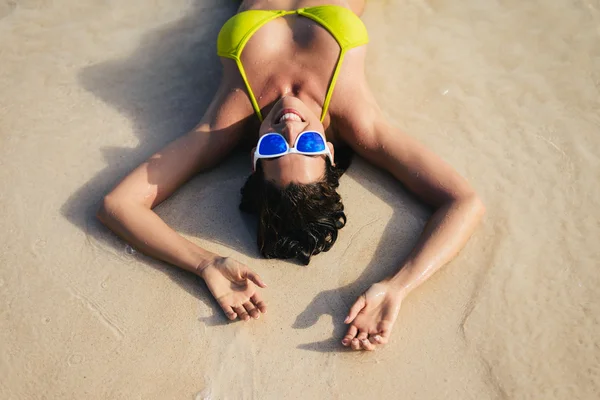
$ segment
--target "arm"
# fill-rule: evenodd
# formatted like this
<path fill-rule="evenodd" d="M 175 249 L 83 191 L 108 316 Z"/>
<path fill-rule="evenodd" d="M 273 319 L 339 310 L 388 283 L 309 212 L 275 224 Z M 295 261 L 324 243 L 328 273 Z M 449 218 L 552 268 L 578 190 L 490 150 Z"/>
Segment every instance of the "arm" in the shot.
<path fill-rule="evenodd" d="M 260 286 L 264 285 L 258 276 L 239 263 L 222 257 L 203 249 L 184 238 L 168 226 L 152 209 L 168 197 L 195 174 L 214 166 L 226 156 L 238 142 L 246 119 L 252 113 L 242 106 L 248 101 L 240 98 L 241 92 L 232 91 L 222 84 L 202 121 L 192 131 L 174 141 L 148 159 L 122 180 L 104 199 L 97 216 L 105 225 L 142 252 L 203 277 L 219 303 L 230 318 L 234 319 L 238 316 L 245 319 L 252 310 L 251 316 L 258 315 L 254 307 L 242 307 L 254 293 L 252 283 L 245 284 L 248 277 Z M 243 290 L 237 293 L 247 294 L 248 299 L 232 298 L 226 288 L 231 282 L 246 285 L 247 293 Z M 224 282 L 222 276 L 226 277 L 229 282 Z M 255 305 L 263 302 L 258 299 Z"/>
<path fill-rule="evenodd" d="M 484 214 L 484 206 L 472 187 L 451 167 L 417 141 L 390 124 L 382 115 L 371 96 L 364 96 L 368 103 L 361 105 L 365 111 L 347 115 L 361 115 L 361 120 L 346 119 L 346 140 L 356 152 L 375 165 L 389 172 L 419 198 L 435 209 L 414 249 L 400 265 L 397 272 L 382 282 L 376 283 L 360 297 L 352 307 L 345 323 L 351 324 L 342 344 L 358 349 L 374 350 L 376 344 L 383 344 L 387 341 L 402 301 L 407 295 L 455 257 L 465 244 Z"/>
<path fill-rule="evenodd" d="M 451 167 L 432 152 L 378 115 L 369 128 L 361 133 L 363 147 L 356 146 L 356 151 L 372 163 L 388 171 L 420 199 L 435 210 L 413 250 L 400 266 L 399 271 L 388 280 L 399 294 L 404 297 L 421 284 L 443 266 L 453 259 L 464 246 L 480 221 L 484 213 L 484 205 L 469 183 Z"/>

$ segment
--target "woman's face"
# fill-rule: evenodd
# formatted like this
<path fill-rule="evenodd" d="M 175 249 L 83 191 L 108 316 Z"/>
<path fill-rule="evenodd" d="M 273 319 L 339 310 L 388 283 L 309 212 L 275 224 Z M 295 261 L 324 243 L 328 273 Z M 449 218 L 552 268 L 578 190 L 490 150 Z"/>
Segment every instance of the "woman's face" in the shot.
<path fill-rule="evenodd" d="M 280 133 L 287 141 L 289 145 L 293 146 L 299 133 L 309 130 L 318 131 L 324 135 L 324 128 L 320 121 L 319 116 L 315 115 L 299 98 L 285 96 L 278 101 L 264 119 L 259 131 L 259 137 L 272 132 Z M 321 180 L 325 172 L 325 155 L 309 156 L 298 154 L 288 154 L 280 157 L 268 159 L 260 159 L 265 178 L 283 188 L 291 183 L 309 184 Z M 334 149 L 332 143 L 326 142 L 333 154 Z"/>

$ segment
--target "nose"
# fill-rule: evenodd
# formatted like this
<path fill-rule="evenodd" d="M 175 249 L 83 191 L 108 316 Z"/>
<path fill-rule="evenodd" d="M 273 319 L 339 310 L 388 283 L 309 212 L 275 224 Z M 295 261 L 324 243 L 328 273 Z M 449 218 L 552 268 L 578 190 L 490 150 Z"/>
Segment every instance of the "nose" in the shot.
<path fill-rule="evenodd" d="M 289 143 L 290 147 L 293 146 L 297 137 L 303 130 L 305 125 L 303 122 L 295 121 L 286 121 L 280 133 L 284 136 Z"/>

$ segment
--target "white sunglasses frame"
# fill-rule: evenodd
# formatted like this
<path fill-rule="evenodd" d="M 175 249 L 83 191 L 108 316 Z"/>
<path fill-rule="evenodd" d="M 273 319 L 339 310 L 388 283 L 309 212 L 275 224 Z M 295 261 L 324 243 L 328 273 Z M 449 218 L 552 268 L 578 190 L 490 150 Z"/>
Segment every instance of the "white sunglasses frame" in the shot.
<path fill-rule="evenodd" d="M 334 162 L 333 157 L 326 140 L 325 136 L 317 131 L 310 130 L 299 133 L 296 139 L 293 147 L 291 147 L 283 135 L 277 132 L 270 132 L 260 137 L 255 150 L 253 158 L 253 166 L 255 172 L 258 159 L 266 159 L 280 157 L 289 154 L 316 155 L 321 155 L 326 154 L 329 158 L 332 165 Z M 321 151 L 317 152 L 303 152 L 296 149 L 298 142 L 301 136 L 306 133 L 316 133 L 323 138 L 325 145 L 325 149 Z M 263 139 L 270 135 L 277 135 L 282 137 L 287 147 L 287 151 L 279 154 L 269 155 L 261 155 L 259 152 L 260 145 Z"/>

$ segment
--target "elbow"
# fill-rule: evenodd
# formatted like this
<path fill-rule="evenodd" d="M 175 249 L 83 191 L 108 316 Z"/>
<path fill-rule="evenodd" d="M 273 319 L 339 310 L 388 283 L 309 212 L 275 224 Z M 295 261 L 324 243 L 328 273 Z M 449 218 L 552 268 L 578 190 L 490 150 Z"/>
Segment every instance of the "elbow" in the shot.
<path fill-rule="evenodd" d="M 486 212 L 486 208 L 484 203 L 482 199 L 476 193 L 472 193 L 467 199 L 469 206 L 476 218 L 478 222 L 482 219 Z"/>
<path fill-rule="evenodd" d="M 459 209 L 464 210 L 465 215 L 469 215 L 471 219 L 479 223 L 487 211 L 484 203 L 480 196 L 474 191 L 470 191 L 457 196 L 446 203 L 449 207 L 456 207 Z"/>
<path fill-rule="evenodd" d="M 102 223 L 107 226 L 110 226 L 110 221 L 114 219 L 119 210 L 123 208 L 123 201 L 110 193 L 103 198 L 99 207 L 96 213 L 96 218 Z"/>
<path fill-rule="evenodd" d="M 486 207 L 482 199 L 481 198 L 477 196 L 477 209 L 480 220 L 485 215 L 486 211 Z"/>

